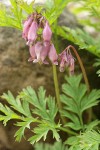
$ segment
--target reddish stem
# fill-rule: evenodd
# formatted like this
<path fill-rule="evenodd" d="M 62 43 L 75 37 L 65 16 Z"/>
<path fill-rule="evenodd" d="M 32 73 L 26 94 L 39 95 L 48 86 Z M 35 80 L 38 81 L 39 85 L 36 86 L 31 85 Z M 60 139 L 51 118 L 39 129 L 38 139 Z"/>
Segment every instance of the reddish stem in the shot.
<path fill-rule="evenodd" d="M 67 50 L 71 48 L 75 54 L 77 58 L 80 65 L 80 67 L 82 71 L 83 76 L 85 83 L 86 84 L 88 93 L 90 92 L 90 88 L 89 83 L 86 72 L 80 57 L 75 48 L 71 45 L 70 45 L 65 49 Z M 92 115 L 92 108 L 90 108 L 87 110 L 88 114 L 88 118 L 87 122 L 89 123 L 91 121 Z"/>
<path fill-rule="evenodd" d="M 82 62 L 80 57 L 75 48 L 71 45 L 70 45 L 65 49 L 67 50 L 71 48 L 75 54 L 77 58 L 80 65 L 80 67 L 82 71 L 84 80 L 87 87 L 88 92 L 90 92 L 90 88 L 88 79 L 86 73 L 85 69 Z"/>

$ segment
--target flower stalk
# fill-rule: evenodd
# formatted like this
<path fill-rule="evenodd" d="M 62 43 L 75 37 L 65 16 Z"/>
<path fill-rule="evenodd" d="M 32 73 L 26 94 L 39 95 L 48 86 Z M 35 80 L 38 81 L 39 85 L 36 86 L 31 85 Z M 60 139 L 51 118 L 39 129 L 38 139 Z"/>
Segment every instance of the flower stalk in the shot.
<path fill-rule="evenodd" d="M 60 100 L 60 95 L 58 82 L 57 71 L 56 67 L 57 66 L 53 65 L 53 74 L 54 80 L 55 90 L 57 103 L 59 110 L 62 110 L 62 104 Z M 66 122 L 65 118 L 61 116 L 62 122 L 64 125 Z"/>
<path fill-rule="evenodd" d="M 89 83 L 87 76 L 83 63 L 82 63 L 81 59 L 75 48 L 72 45 L 70 45 L 66 48 L 67 51 L 68 49 L 72 49 L 76 57 L 77 57 L 77 60 L 78 60 L 82 72 L 85 83 L 87 87 L 88 94 L 90 92 L 90 86 L 89 86 Z M 91 121 L 91 118 L 92 118 L 92 108 L 90 108 L 87 110 L 87 113 L 88 113 L 88 120 L 87 121 L 89 123 Z M 82 122 L 82 121 L 81 122 Z M 83 124 L 83 123 L 82 124 Z"/>
<path fill-rule="evenodd" d="M 62 105 L 60 101 L 59 87 L 58 83 L 57 70 L 55 65 L 53 65 L 53 74 L 54 80 L 55 90 L 57 102 L 58 106 L 60 110 L 62 109 Z"/>
<path fill-rule="evenodd" d="M 55 90 L 57 103 L 59 110 L 62 110 L 62 104 L 60 100 L 59 86 L 58 83 L 57 70 L 55 65 L 53 65 L 53 74 L 54 80 Z M 68 128 L 66 128 L 60 127 L 59 129 L 63 131 L 68 133 L 70 135 L 76 135 L 78 134 Z M 61 116 L 62 122 L 65 126 L 66 122 L 65 118 Z"/>
<path fill-rule="evenodd" d="M 75 48 L 71 45 L 70 45 L 65 49 L 67 50 L 71 48 L 73 51 L 75 55 L 76 56 L 80 66 L 83 76 L 85 83 L 87 87 L 88 92 L 90 92 L 90 88 L 88 79 L 86 73 L 85 69 L 82 62 L 80 57 Z"/>

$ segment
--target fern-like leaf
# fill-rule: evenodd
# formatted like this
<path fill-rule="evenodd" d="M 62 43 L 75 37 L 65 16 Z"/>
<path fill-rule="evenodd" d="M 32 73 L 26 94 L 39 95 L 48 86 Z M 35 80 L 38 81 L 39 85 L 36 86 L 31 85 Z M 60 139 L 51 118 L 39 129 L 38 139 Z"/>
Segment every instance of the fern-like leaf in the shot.
<path fill-rule="evenodd" d="M 50 144 L 36 143 L 35 146 L 35 150 L 68 150 L 67 146 L 66 146 L 60 141 L 61 142 L 56 142 L 52 145 Z"/>
<path fill-rule="evenodd" d="M 55 124 L 55 118 L 58 110 L 56 105 L 55 103 L 55 99 L 50 96 L 46 97 L 46 92 L 43 87 L 40 87 L 37 93 L 30 87 L 25 88 L 27 89 L 23 89 L 23 91 L 19 93 L 19 95 L 15 98 L 9 90 L 7 94 L 5 92 L 1 97 L 7 101 L 10 105 L 9 107 L 5 105 L 5 106 L 2 104 L 0 104 L 0 111 L 5 115 L 0 115 L 0 121 L 4 121 L 2 122 L 6 125 L 7 122 L 12 119 L 16 119 L 18 120 L 16 124 L 15 125 L 19 127 L 18 131 L 15 134 L 16 140 L 19 141 L 20 141 L 23 136 L 24 138 L 24 133 L 26 128 L 30 129 L 34 133 L 34 134 L 29 140 L 32 144 L 38 141 L 42 138 L 45 140 L 49 131 L 51 131 L 53 135 L 54 138 L 58 141 L 60 137 L 58 133 L 60 126 L 61 126 L 60 123 Z M 34 123 L 34 121 L 36 125 L 34 129 L 31 129 L 29 128 L 31 123 Z M 31 108 L 30 106 L 29 104 L 31 104 Z M 16 112 L 16 113 L 14 112 L 15 110 Z M 18 116 L 17 114 L 18 112 Z"/>
<path fill-rule="evenodd" d="M 99 150 L 100 140 L 100 132 L 98 132 L 94 130 L 89 130 L 91 131 L 87 131 L 83 133 L 82 133 L 78 136 L 75 137 L 75 136 L 68 139 L 65 143 L 69 145 L 71 145 L 69 149 L 70 150 L 78 150 L 76 149 L 81 150 Z"/>
<path fill-rule="evenodd" d="M 64 110 L 61 112 L 63 116 L 64 116 L 70 119 L 70 120 L 71 121 L 64 126 L 68 126 L 75 130 L 79 130 L 83 128 L 82 117 L 84 111 L 89 108 L 98 104 L 99 101 L 98 100 L 100 97 L 100 90 L 92 90 L 88 95 L 87 92 L 87 88 L 85 84 L 81 83 L 82 76 L 80 75 L 77 76 L 66 77 L 65 79 L 68 82 L 62 85 L 62 90 L 64 94 L 61 95 L 61 101 L 63 102 L 64 106 L 63 105 Z"/>

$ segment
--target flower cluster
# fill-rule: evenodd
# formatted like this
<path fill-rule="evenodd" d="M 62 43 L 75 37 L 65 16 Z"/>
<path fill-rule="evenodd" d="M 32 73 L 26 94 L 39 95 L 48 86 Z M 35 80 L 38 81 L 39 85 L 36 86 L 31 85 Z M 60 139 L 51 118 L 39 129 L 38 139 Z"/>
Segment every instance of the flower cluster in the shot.
<path fill-rule="evenodd" d="M 34 63 L 38 62 L 41 63 L 48 64 L 47 57 L 48 57 L 51 62 L 56 65 L 58 65 L 57 58 L 58 60 L 58 54 L 57 56 L 56 50 L 51 40 L 52 35 L 52 31 L 51 30 L 48 22 L 42 15 L 37 13 L 32 13 L 34 14 L 30 15 L 24 23 L 23 32 L 22 37 L 27 41 L 27 45 L 29 45 L 29 49 L 31 57 L 30 56 L 29 61 L 33 61 Z"/>
<path fill-rule="evenodd" d="M 69 49 L 65 49 L 61 54 L 59 54 L 60 61 L 60 65 L 59 69 L 60 67 L 60 72 L 64 72 L 65 68 L 65 67 L 69 67 L 69 72 L 71 75 L 74 74 L 74 59 Z"/>
<path fill-rule="evenodd" d="M 23 31 L 22 36 L 26 41 L 26 43 L 29 47 L 30 56 L 29 61 L 33 61 L 33 63 L 35 63 L 39 62 L 40 64 L 44 63 L 45 64 L 49 64 L 48 60 L 50 60 L 53 65 L 57 65 L 59 64 L 60 68 L 60 70 L 62 73 L 65 69 L 65 67 L 69 67 L 70 73 L 71 74 L 73 74 L 74 70 L 74 59 L 71 54 L 69 48 L 68 50 L 66 49 L 60 54 L 58 55 L 55 48 L 53 43 L 52 42 L 51 37 L 52 39 L 52 32 L 48 22 L 40 13 L 36 13 L 36 12 L 32 14 L 27 18 L 28 19 L 24 21 L 23 26 Z M 58 59 L 60 62 L 60 63 L 58 63 Z"/>

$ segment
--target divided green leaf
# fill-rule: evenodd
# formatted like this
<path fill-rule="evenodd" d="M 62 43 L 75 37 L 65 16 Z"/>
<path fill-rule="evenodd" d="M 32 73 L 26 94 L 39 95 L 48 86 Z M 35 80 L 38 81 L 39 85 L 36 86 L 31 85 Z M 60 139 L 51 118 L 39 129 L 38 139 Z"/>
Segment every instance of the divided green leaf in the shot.
<path fill-rule="evenodd" d="M 60 141 L 61 142 L 56 142 L 52 145 L 50 144 L 36 143 L 35 146 L 35 150 L 68 150 L 67 146 L 66 146 Z"/>
<path fill-rule="evenodd" d="M 99 101 L 98 99 L 100 98 L 100 90 L 92 90 L 88 95 L 87 90 L 87 88 L 85 84 L 81 83 L 82 76 L 80 75 L 76 76 L 72 76 L 68 77 L 66 75 L 66 79 L 67 83 L 63 84 L 62 87 L 63 94 L 61 96 L 61 100 L 64 105 L 63 106 L 64 110 L 61 111 L 62 115 L 63 116 L 69 119 L 70 119 L 69 123 L 68 123 L 64 126 L 68 126 L 73 129 L 76 130 L 84 129 L 83 122 L 83 117 L 82 119 L 83 113 L 83 112 L 89 108 L 91 108 L 93 106 L 97 105 Z"/>
<path fill-rule="evenodd" d="M 55 103 L 55 99 L 50 96 L 46 97 L 46 92 L 43 87 L 40 87 L 37 93 L 30 87 L 25 88 L 27 89 L 23 89 L 23 91 L 19 93 L 19 95 L 15 98 L 9 90 L 7 94 L 5 92 L 2 96 L 3 100 L 4 99 L 8 102 L 10 106 L 9 107 L 5 105 L 1 104 L 0 105 L 0 111 L 5 115 L 0 115 L 0 121 L 4 121 L 2 122 L 6 125 L 7 122 L 12 119 L 18 120 L 16 124 L 15 125 L 19 127 L 18 131 L 15 134 L 16 140 L 19 141 L 20 141 L 23 136 L 24 138 L 25 129 L 27 128 L 34 132 L 33 136 L 29 138 L 29 140 L 33 145 L 36 141 L 37 143 L 42 137 L 45 141 L 49 131 L 51 131 L 53 135 L 53 139 L 54 137 L 58 142 L 60 137 L 58 133 L 60 127 L 60 123 L 55 124 L 55 118 L 58 111 L 57 107 Z M 30 127 L 31 122 L 32 124 L 34 123 L 36 124 L 33 130 Z"/>
<path fill-rule="evenodd" d="M 69 150 L 99 150 L 100 140 L 100 132 L 98 132 L 94 130 L 91 130 L 87 131 L 83 133 L 78 136 L 74 136 L 69 138 L 65 143 L 66 144 L 70 145 L 70 146 Z"/>

